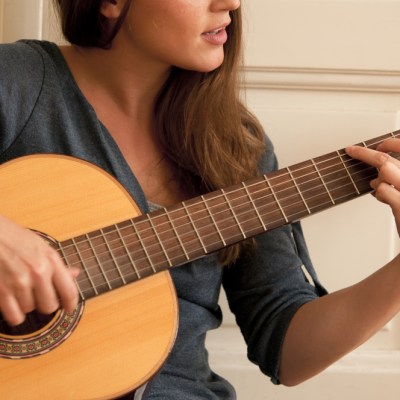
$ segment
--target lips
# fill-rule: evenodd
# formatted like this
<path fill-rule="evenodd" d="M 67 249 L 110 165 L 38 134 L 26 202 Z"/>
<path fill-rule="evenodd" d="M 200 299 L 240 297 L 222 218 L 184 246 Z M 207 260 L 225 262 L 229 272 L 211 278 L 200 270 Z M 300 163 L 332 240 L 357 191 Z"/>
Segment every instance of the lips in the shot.
<path fill-rule="evenodd" d="M 204 35 L 215 35 L 222 31 L 222 30 L 226 28 L 220 28 L 209 32 L 205 32 Z"/>
<path fill-rule="evenodd" d="M 225 44 L 228 38 L 226 30 L 226 28 L 229 24 L 230 23 L 226 23 L 219 27 L 203 33 L 202 36 L 206 41 L 212 44 L 217 45 L 221 45 Z"/>
<path fill-rule="evenodd" d="M 229 22 L 223 24 L 218 27 L 211 30 L 203 33 L 203 35 L 213 35 L 217 34 L 223 30 L 227 29 L 225 28 L 230 24 L 230 20 Z"/>

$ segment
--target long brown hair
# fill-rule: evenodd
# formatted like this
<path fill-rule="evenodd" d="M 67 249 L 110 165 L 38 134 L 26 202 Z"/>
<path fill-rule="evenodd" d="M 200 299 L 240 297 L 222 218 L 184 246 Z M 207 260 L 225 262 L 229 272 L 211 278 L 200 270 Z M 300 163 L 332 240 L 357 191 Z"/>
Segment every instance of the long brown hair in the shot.
<path fill-rule="evenodd" d="M 173 67 L 169 77 L 158 95 L 154 110 L 154 121 L 155 133 L 166 157 L 175 168 L 175 176 L 184 191 L 190 195 L 196 195 L 240 182 L 258 173 L 258 164 L 264 148 L 264 133 L 258 121 L 240 101 L 240 68 L 242 64 L 242 21 L 240 7 L 231 13 L 232 23 L 227 27 L 229 39 L 225 46 L 225 58 L 223 64 L 217 69 L 208 73 L 195 72 Z M 59 12 L 63 34 L 70 43 L 81 46 L 111 47 L 113 39 L 122 23 L 131 2 L 127 0 L 123 14 L 116 29 L 111 30 L 100 14 L 100 7 L 104 0 L 54 0 Z M 224 265 L 233 263 L 244 244 L 238 244 L 230 247 L 220 252 L 220 260 Z M 89 26 L 82 28 L 88 18 L 93 29 L 89 33 Z"/>

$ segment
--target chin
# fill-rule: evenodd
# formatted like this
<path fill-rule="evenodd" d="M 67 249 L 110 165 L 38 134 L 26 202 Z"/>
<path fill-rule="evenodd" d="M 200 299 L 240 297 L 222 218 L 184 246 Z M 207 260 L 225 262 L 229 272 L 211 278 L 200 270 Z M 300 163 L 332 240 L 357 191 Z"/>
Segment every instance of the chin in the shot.
<path fill-rule="evenodd" d="M 194 71 L 198 72 L 205 73 L 211 72 L 217 69 L 223 64 L 224 60 L 224 51 L 212 54 L 212 55 L 208 54 L 208 56 L 204 56 L 195 60 L 191 56 L 191 60 L 184 61 L 180 63 L 175 64 L 175 66 L 186 70 Z"/>
<path fill-rule="evenodd" d="M 224 60 L 223 56 L 221 59 L 210 61 L 200 64 L 191 69 L 199 72 L 206 73 L 211 72 L 219 68 L 223 64 Z"/>
<path fill-rule="evenodd" d="M 207 68 L 206 68 L 203 70 L 202 70 L 198 72 L 208 73 L 214 71 L 219 68 L 222 64 L 222 62 L 217 65 Z"/>
<path fill-rule="evenodd" d="M 208 60 L 208 65 L 205 65 L 205 71 L 202 72 L 210 72 L 215 70 L 219 68 L 223 64 L 224 60 L 224 53 L 222 52 L 223 53 L 219 55 L 213 59 L 212 60 Z"/>

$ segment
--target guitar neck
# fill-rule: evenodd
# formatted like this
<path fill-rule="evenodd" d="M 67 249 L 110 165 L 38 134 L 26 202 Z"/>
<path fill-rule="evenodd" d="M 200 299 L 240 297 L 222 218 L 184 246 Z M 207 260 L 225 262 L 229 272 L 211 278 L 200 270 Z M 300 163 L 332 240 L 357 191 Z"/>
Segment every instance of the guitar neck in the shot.
<path fill-rule="evenodd" d="M 371 192 L 369 181 L 377 176 L 375 168 L 351 158 L 342 149 L 247 181 L 233 186 L 206 194 L 168 208 L 164 208 L 118 224 L 59 243 L 59 250 L 67 265 L 80 267 L 83 271 L 77 280 L 82 300 L 93 297 L 170 268 L 189 262 L 256 235 L 300 219 Z M 373 148 L 386 139 L 400 136 L 400 130 L 359 144 L 364 147 Z"/>

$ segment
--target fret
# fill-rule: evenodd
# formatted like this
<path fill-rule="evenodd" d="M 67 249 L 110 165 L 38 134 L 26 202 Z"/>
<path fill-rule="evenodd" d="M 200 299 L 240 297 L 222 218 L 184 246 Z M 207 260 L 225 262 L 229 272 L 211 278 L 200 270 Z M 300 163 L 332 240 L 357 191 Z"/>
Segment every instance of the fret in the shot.
<path fill-rule="evenodd" d="M 172 263 L 165 249 L 163 242 L 159 236 L 156 228 L 150 215 L 148 214 L 147 213 L 147 217 L 153 231 L 163 252 L 166 258 L 169 265 L 170 266 L 172 266 Z"/>
<path fill-rule="evenodd" d="M 323 178 L 323 177 L 320 172 L 314 160 L 315 159 L 311 159 L 312 165 L 313 163 L 314 168 L 318 175 L 321 182 L 333 205 L 335 205 L 335 201 L 332 196 Z"/>
<path fill-rule="evenodd" d="M 188 252 L 186 249 L 186 238 L 185 236 L 181 238 L 175 225 L 175 221 L 178 227 L 181 223 L 180 217 L 176 222 L 173 218 L 169 210 L 165 209 L 160 209 L 156 216 L 156 225 L 160 239 L 164 244 L 166 253 L 171 261 L 171 266 L 176 265 L 180 265 L 186 262 L 190 259 Z"/>
<path fill-rule="evenodd" d="M 158 210 L 151 213 L 151 217 L 149 220 L 149 214 L 146 214 L 140 218 L 140 223 L 135 225 L 140 234 L 140 238 L 145 248 L 148 257 L 156 273 L 165 269 L 172 264 L 175 260 L 183 257 L 182 253 L 176 238 L 173 233 L 173 231 L 168 224 L 168 219 L 162 210 Z"/>
<path fill-rule="evenodd" d="M 311 214 L 311 212 L 304 197 L 302 192 L 299 187 L 289 167 L 286 168 L 300 196 L 307 210 L 308 214 Z"/>
<path fill-rule="evenodd" d="M 273 195 L 268 183 L 265 179 L 265 175 L 261 177 L 256 178 L 246 181 L 246 187 L 252 199 L 254 205 L 257 210 L 258 214 L 261 218 L 262 222 L 259 226 L 258 230 L 255 230 L 256 233 L 271 229 L 280 225 L 284 221 L 281 210 Z M 256 212 L 255 217 L 258 220 Z"/>
<path fill-rule="evenodd" d="M 174 261 L 175 265 L 180 265 L 188 261 L 204 256 L 204 248 L 199 238 L 199 233 L 197 229 L 195 230 L 193 225 L 194 221 L 189 218 L 188 202 L 185 209 L 182 203 L 180 203 L 168 208 L 168 216 L 166 216 L 166 222 L 170 221 L 173 228 L 172 231 L 176 233 L 175 240 L 175 250 L 178 255 L 174 257 Z M 190 205 L 191 209 L 195 208 L 198 209 L 199 202 L 195 201 L 194 205 Z"/>
<path fill-rule="evenodd" d="M 112 246 L 118 238 L 118 233 L 115 225 L 113 225 L 108 228 L 100 229 L 106 248 L 108 253 L 111 257 L 112 264 L 110 264 L 110 267 L 115 266 L 115 268 L 110 268 L 113 272 L 117 271 L 117 279 L 122 281 L 121 283 L 125 285 L 126 281 L 122 272 L 119 265 L 121 263 L 122 265 L 121 258 L 119 263 L 116 258 L 115 254 L 118 254 L 118 259 L 125 254 L 120 254 L 121 252 L 119 246 Z M 115 279 L 112 280 L 115 281 Z M 122 285 L 117 285 L 120 286 Z"/>
<path fill-rule="evenodd" d="M 73 245 L 76 250 L 76 253 L 85 272 L 94 291 L 95 295 L 97 295 L 99 294 L 96 286 L 93 281 L 88 269 L 82 257 L 80 252 L 76 241 L 75 238 L 72 238 L 71 240 Z"/>
<path fill-rule="evenodd" d="M 164 211 L 169 223 L 173 230 L 174 234 L 177 239 L 182 250 L 186 259 L 187 260 L 191 259 L 190 258 L 186 250 L 182 240 L 174 224 L 169 212 L 165 207 L 164 210 Z"/>
<path fill-rule="evenodd" d="M 99 294 L 105 292 L 109 291 L 115 288 L 120 287 L 123 283 L 114 263 L 112 255 L 109 250 L 102 230 L 97 230 L 80 237 L 81 238 L 79 245 L 83 250 L 85 254 L 86 262 L 89 266 L 92 272 L 91 274 L 98 290 Z"/>
<path fill-rule="evenodd" d="M 187 206 L 186 206 L 185 202 L 182 202 L 182 204 L 183 208 L 186 213 L 186 214 L 189 219 L 191 225 L 193 229 L 193 231 L 196 235 L 199 242 L 205 254 L 208 254 L 208 252 L 198 231 L 197 230 L 192 217 L 188 210 Z"/>
<path fill-rule="evenodd" d="M 89 235 L 85 235 L 85 236 L 90 247 L 92 251 L 92 253 L 103 276 L 107 285 L 110 290 L 112 289 L 112 287 L 105 272 L 103 268 L 102 262 L 99 259 L 95 248 L 92 244 Z"/>
<path fill-rule="evenodd" d="M 346 154 L 344 150 L 340 150 L 342 154 L 342 157 L 345 161 L 347 169 L 352 176 L 357 185 L 359 194 L 371 192 L 370 181 L 377 176 L 377 171 L 374 167 L 353 159 Z M 362 143 L 366 148 L 371 148 L 367 141 Z M 373 142 L 372 146 L 377 146 L 377 142 Z"/>
<path fill-rule="evenodd" d="M 346 165 L 339 151 L 337 151 L 337 153 L 342 164 L 343 164 L 344 168 L 348 175 L 358 195 L 359 194 L 360 194 L 359 190 L 355 182 Z"/>
<path fill-rule="evenodd" d="M 304 202 L 297 189 L 291 176 L 287 171 L 287 169 L 283 169 L 269 174 L 269 183 L 274 197 L 277 201 L 280 208 L 283 212 L 286 223 L 298 220 L 306 215 L 309 215 L 308 210 L 304 203 Z M 293 169 L 295 173 L 294 177 L 301 179 L 301 173 L 299 173 Z"/>
<path fill-rule="evenodd" d="M 242 228 L 240 223 L 234 210 L 234 209 L 231 204 L 224 189 L 222 189 L 220 190 L 226 202 L 233 217 L 237 226 L 240 230 L 243 239 L 246 239 L 247 236 L 246 235 Z"/>
<path fill-rule="evenodd" d="M 314 159 L 318 169 L 331 195 L 335 202 L 335 206 L 359 195 L 358 191 L 356 191 L 353 183 L 349 178 L 349 173 L 343 166 L 343 161 L 336 151 L 319 157 Z M 342 156 L 346 158 L 346 155 Z"/>
<path fill-rule="evenodd" d="M 73 241 L 71 239 L 64 241 L 59 244 L 62 249 L 64 256 L 66 261 L 69 266 L 78 268 L 79 270 L 84 272 L 84 268 L 77 252 L 76 251 Z M 91 283 L 87 274 L 85 273 L 80 273 L 76 279 L 76 282 L 82 294 L 85 299 L 90 298 L 96 295 L 93 284 Z"/>
<path fill-rule="evenodd" d="M 218 227 L 216 220 L 214 218 L 213 214 L 210 209 L 208 205 L 206 200 L 205 200 L 204 196 L 201 196 L 201 200 L 202 199 L 207 211 L 218 234 L 224 246 L 226 246 L 227 245 L 221 232 Z"/>
<path fill-rule="evenodd" d="M 218 198 L 221 203 L 220 209 L 223 209 L 223 218 L 220 216 L 221 212 L 218 212 L 218 219 L 222 221 L 220 224 L 223 228 L 225 241 L 228 245 L 265 231 L 266 227 L 261 215 L 261 209 L 257 210 L 256 202 L 260 204 L 260 207 L 265 207 L 266 203 L 265 199 L 266 195 L 263 181 L 259 177 L 247 182 L 246 188 L 241 183 L 225 189 L 222 195 L 216 195 L 215 198 Z M 252 202 L 248 201 L 250 195 Z M 216 208 L 212 207 L 213 211 Z"/>
<path fill-rule="evenodd" d="M 70 268 L 69 264 L 68 264 L 66 255 L 62 246 L 61 243 L 58 243 L 57 245 L 57 249 L 61 254 L 61 255 L 64 260 L 64 261 L 68 268 Z M 86 300 L 86 299 L 77 281 L 75 279 L 75 284 L 82 300 Z"/>
<path fill-rule="evenodd" d="M 393 132 L 386 134 L 382 135 L 358 144 L 359 145 L 363 145 L 368 148 L 371 149 L 375 150 L 382 142 L 390 138 L 396 138 L 395 133 L 398 137 L 400 131 L 395 131 L 397 132 Z"/>
<path fill-rule="evenodd" d="M 143 278 L 154 274 L 154 271 L 151 265 L 151 261 L 145 251 L 146 244 L 140 240 L 135 227 L 143 222 L 143 218 L 147 225 L 147 220 L 145 216 L 141 216 L 133 219 L 118 223 L 119 233 L 124 240 L 124 244 L 123 248 L 126 249 L 129 256 L 127 259 L 126 273 L 125 275 L 127 280 L 135 280 L 135 276 L 132 273 L 132 265 L 138 277 Z"/>
<path fill-rule="evenodd" d="M 331 204 L 331 199 L 324 184 L 322 183 L 320 174 L 314 162 L 310 160 L 295 165 L 291 167 L 291 175 L 296 184 L 297 190 L 301 192 L 302 198 L 308 207 L 304 208 L 303 204 L 303 200 L 299 201 L 294 208 L 295 212 L 291 212 L 292 216 L 294 214 L 296 220 L 324 209 L 326 206 Z"/>
<path fill-rule="evenodd" d="M 158 272 L 157 271 L 151 259 L 143 240 L 142 241 L 141 235 L 139 232 L 135 223 L 133 223 L 132 226 L 134 231 L 145 254 L 151 268 L 154 273 Z"/>
<path fill-rule="evenodd" d="M 287 224 L 289 221 L 289 220 L 285 213 L 285 212 L 280 203 L 272 186 L 267 176 L 265 175 L 264 174 L 264 178 L 271 192 L 276 204 L 277 204 L 283 217 Z"/>
<path fill-rule="evenodd" d="M 253 199 L 245 182 L 243 182 L 242 185 L 245 191 L 246 191 L 247 197 L 250 201 L 255 213 L 256 213 L 257 217 L 261 224 L 264 231 L 267 231 L 268 229 L 264 223 L 264 222 L 254 201 L 253 200 Z"/>
<path fill-rule="evenodd" d="M 115 226 L 124 250 L 129 260 L 129 266 L 132 268 L 138 279 L 141 279 L 141 276 L 139 270 L 138 270 L 134 261 L 131 255 L 124 237 L 121 232 L 120 228 L 117 223 Z M 125 274 L 125 280 L 126 278 L 127 274 L 126 276 Z"/>
<path fill-rule="evenodd" d="M 207 241 L 203 240 L 209 252 L 217 250 L 224 246 L 227 246 L 243 239 L 242 228 L 235 219 L 232 213 L 232 207 L 232 201 L 235 201 L 233 197 L 237 192 L 232 188 L 232 193 L 228 194 L 233 198 L 227 200 L 223 194 L 219 191 L 204 195 L 203 198 L 207 204 L 203 200 L 201 203 L 203 206 L 204 213 L 207 217 L 203 218 L 203 226 L 207 219 L 209 220 L 208 226 L 211 226 L 211 230 L 208 228 Z M 206 205 L 207 205 L 214 219 L 215 223 L 214 223 L 207 210 Z M 206 226 L 202 228 L 206 230 Z M 221 239 L 221 235 L 223 236 L 223 240 Z"/>

